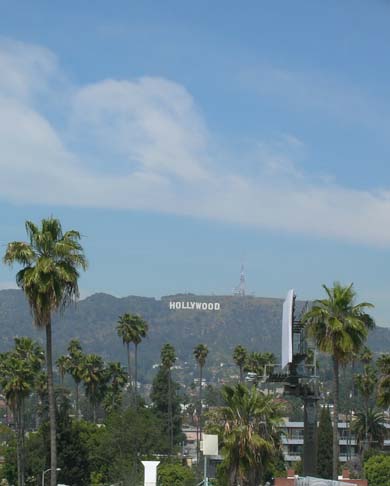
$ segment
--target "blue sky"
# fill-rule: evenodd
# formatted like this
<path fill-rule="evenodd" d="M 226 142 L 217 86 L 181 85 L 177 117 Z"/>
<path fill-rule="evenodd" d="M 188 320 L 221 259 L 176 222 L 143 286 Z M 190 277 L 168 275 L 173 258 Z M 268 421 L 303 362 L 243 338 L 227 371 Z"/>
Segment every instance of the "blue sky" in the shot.
<path fill-rule="evenodd" d="M 24 238 L 24 219 L 38 220 L 51 214 L 60 217 L 65 228 L 80 229 L 91 266 L 80 282 L 84 295 L 94 291 L 159 296 L 180 291 L 229 293 L 238 282 L 241 260 L 246 266 L 248 291 L 264 296 L 282 296 L 293 286 L 301 299 L 320 297 L 322 283 L 354 282 L 360 298 L 375 303 L 377 323 L 390 326 L 390 290 L 388 265 L 390 242 L 390 59 L 388 55 L 390 3 L 384 0 L 268 2 L 199 1 L 131 2 L 110 2 L 44 2 L 1 1 L 0 42 L 0 242 Z M 14 272 L 0 266 L 0 288 L 13 284 Z"/>

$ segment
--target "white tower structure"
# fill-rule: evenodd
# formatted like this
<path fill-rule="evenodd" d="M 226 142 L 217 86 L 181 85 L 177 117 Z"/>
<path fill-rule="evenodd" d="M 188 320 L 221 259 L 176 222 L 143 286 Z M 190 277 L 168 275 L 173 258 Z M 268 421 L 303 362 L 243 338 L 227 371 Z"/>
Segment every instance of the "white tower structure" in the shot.
<path fill-rule="evenodd" d="M 242 264 L 241 263 L 240 280 L 239 284 L 234 290 L 234 295 L 241 296 L 245 296 L 246 294 L 246 285 L 245 278 L 244 265 Z"/>

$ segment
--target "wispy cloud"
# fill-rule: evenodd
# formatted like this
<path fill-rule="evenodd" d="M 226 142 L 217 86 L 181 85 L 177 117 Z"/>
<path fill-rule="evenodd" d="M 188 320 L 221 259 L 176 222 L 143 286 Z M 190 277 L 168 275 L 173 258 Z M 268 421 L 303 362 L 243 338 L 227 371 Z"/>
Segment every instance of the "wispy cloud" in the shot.
<path fill-rule="evenodd" d="M 262 228 L 322 236 L 366 244 L 390 246 L 390 192 L 355 190 L 339 186 L 304 173 L 296 162 L 296 154 L 305 144 L 291 134 L 282 135 L 276 145 L 260 141 L 247 148 L 248 156 L 259 166 L 254 176 L 245 175 L 241 168 L 246 162 L 244 152 L 236 166 L 224 165 L 224 157 L 229 151 L 229 146 L 219 150 L 191 94 L 182 86 L 166 79 L 146 77 L 128 80 L 104 80 L 89 85 L 72 87 L 64 93 L 68 103 L 53 105 L 54 81 L 65 78 L 53 53 L 43 48 L 8 41 L 0 43 L 0 63 L 2 72 L 13 72 L 6 82 L 0 82 L 0 190 L 2 199 L 20 203 L 62 204 L 76 206 L 139 209 L 210 219 Z M 43 94 L 36 86 L 46 86 L 47 104 L 57 108 L 49 118 L 36 99 Z M 52 120 L 64 119 L 60 130 Z"/>

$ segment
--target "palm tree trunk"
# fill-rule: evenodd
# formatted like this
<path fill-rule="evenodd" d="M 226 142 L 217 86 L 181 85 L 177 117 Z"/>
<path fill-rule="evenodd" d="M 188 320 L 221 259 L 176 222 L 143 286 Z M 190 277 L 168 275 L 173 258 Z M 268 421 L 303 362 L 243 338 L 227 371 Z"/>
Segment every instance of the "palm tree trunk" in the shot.
<path fill-rule="evenodd" d="M 13 413 L 16 424 L 17 432 L 16 438 L 17 458 L 17 468 L 18 486 L 24 486 L 22 467 L 22 452 L 21 429 L 21 422 L 20 403 L 18 403 L 14 409 L 13 407 Z"/>
<path fill-rule="evenodd" d="M 96 414 L 97 416 L 96 409 L 96 403 L 95 401 L 92 405 L 93 417 L 93 423 L 96 424 Z"/>
<path fill-rule="evenodd" d="M 244 382 L 244 376 L 243 369 L 243 365 L 240 365 L 240 383 L 243 384 Z"/>
<path fill-rule="evenodd" d="M 79 400 L 79 382 L 76 382 L 76 419 L 79 420 L 80 420 Z"/>
<path fill-rule="evenodd" d="M 333 404 L 334 402 L 333 411 L 333 466 L 332 470 L 333 474 L 333 479 L 336 480 L 338 479 L 338 472 L 339 450 L 338 427 L 339 391 L 339 364 L 337 358 L 333 355 L 333 370 L 334 374 L 333 391 Z"/>
<path fill-rule="evenodd" d="M 173 427 L 172 406 L 171 385 L 171 369 L 169 369 L 168 372 L 168 405 L 169 425 L 169 432 L 170 448 L 170 452 L 172 455 L 173 447 Z"/>
<path fill-rule="evenodd" d="M 202 416 L 202 375 L 203 367 L 199 365 L 199 391 L 197 417 L 198 415 L 197 426 L 197 462 L 199 465 L 200 455 L 200 443 L 202 435 L 202 426 L 201 422 Z"/>
<path fill-rule="evenodd" d="M 25 438 L 24 417 L 24 400 L 22 397 L 20 404 L 20 422 L 21 444 L 21 449 L 20 453 L 21 463 L 21 486 L 24 486 L 25 482 Z"/>
<path fill-rule="evenodd" d="M 52 335 L 51 322 L 50 320 L 46 326 L 46 360 L 48 384 L 49 417 L 50 427 L 50 465 L 51 469 L 50 474 L 50 486 L 56 486 L 57 482 L 56 478 L 57 472 L 57 461 L 56 438 L 56 412 L 53 379 L 52 352 Z"/>
<path fill-rule="evenodd" d="M 130 352 L 129 343 L 126 343 L 127 351 L 128 369 L 128 381 L 129 385 L 130 395 L 132 395 L 132 384 L 131 369 Z"/>
<path fill-rule="evenodd" d="M 135 383 L 134 394 L 134 400 L 136 407 L 137 405 L 137 399 L 138 389 L 137 385 L 138 381 L 138 345 L 139 344 L 135 343 L 135 353 L 134 372 Z"/>
<path fill-rule="evenodd" d="M 364 451 L 366 451 L 369 449 L 368 432 L 368 414 L 369 402 L 369 398 L 367 395 L 365 398 L 365 438 Z"/>

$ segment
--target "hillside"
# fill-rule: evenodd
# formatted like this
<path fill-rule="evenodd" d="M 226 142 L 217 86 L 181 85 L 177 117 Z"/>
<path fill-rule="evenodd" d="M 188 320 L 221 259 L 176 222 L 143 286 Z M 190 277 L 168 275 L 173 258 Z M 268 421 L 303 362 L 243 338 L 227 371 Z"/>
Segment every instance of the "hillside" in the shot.
<path fill-rule="evenodd" d="M 159 361 L 160 347 L 168 341 L 175 345 L 180 361 L 192 361 L 192 351 L 194 346 L 200 342 L 207 344 L 210 352 L 208 360 L 210 364 L 231 361 L 232 349 L 238 344 L 242 344 L 250 350 L 280 352 L 282 307 L 282 300 L 273 298 L 222 296 L 196 296 L 189 294 L 164 297 L 160 299 L 133 296 L 117 298 L 107 294 L 98 293 L 91 296 L 68 309 L 62 316 L 56 316 L 53 323 L 53 331 L 56 355 L 65 351 L 68 341 L 75 336 L 80 339 L 86 351 L 99 353 L 107 359 L 125 361 L 123 346 L 116 333 L 115 327 L 118 316 L 126 312 L 141 314 L 149 322 L 150 334 L 140 347 L 141 372 L 148 372 L 153 364 Z M 0 295 L 0 320 L 2 335 L 0 342 L 0 352 L 9 349 L 12 345 L 14 336 L 28 335 L 43 342 L 44 332 L 33 328 L 31 316 L 25 298 L 20 290 L 1 290 Z M 390 350 L 390 328 L 378 328 L 369 336 L 369 346 L 377 352 Z M 220 310 L 170 310 L 169 301 L 191 301 L 220 304 Z"/>

